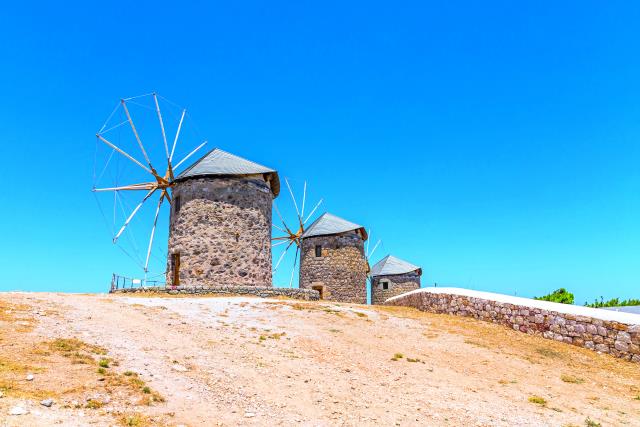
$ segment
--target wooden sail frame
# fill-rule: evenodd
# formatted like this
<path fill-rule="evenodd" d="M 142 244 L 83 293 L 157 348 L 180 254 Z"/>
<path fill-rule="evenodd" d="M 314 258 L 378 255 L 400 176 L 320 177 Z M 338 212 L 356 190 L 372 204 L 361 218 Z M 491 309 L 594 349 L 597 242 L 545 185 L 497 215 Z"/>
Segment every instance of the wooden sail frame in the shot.
<path fill-rule="evenodd" d="M 107 139 L 104 134 L 110 130 L 103 131 L 104 127 L 96 134 L 97 140 L 103 143 L 151 175 L 152 181 L 112 187 L 100 188 L 92 188 L 93 192 L 145 191 L 147 192 L 142 199 L 131 212 L 119 230 L 112 239 L 115 244 L 145 203 L 155 192 L 161 192 L 156 208 L 148 244 L 144 266 L 145 278 L 147 273 L 159 215 L 164 201 L 171 202 L 171 191 L 174 185 L 174 171 L 178 168 L 189 158 L 207 144 L 207 140 L 203 142 L 177 163 L 173 165 L 173 158 L 183 125 L 187 109 L 183 109 L 173 142 L 170 151 L 157 93 L 153 92 L 139 97 L 121 99 L 119 104 L 123 110 L 127 119 L 124 123 L 129 123 L 138 146 L 142 154 L 147 166 L 130 154 Z M 127 105 L 127 101 L 146 96 L 152 96 L 162 135 L 162 141 L 166 158 L 166 170 L 161 176 L 152 163 Z"/>
<path fill-rule="evenodd" d="M 298 204 L 288 178 L 285 177 L 285 182 L 296 212 L 296 218 L 292 226 L 289 226 L 283 217 L 275 201 L 273 205 L 277 215 L 281 222 L 281 226 L 274 223 L 272 227 L 284 234 L 272 238 L 272 247 L 288 244 L 284 249 L 274 267 L 272 275 L 275 275 L 289 249 L 295 245 L 295 254 L 294 261 L 290 276 L 289 287 L 292 287 L 295 270 L 298 263 L 298 256 L 301 255 L 302 236 L 305 230 L 305 226 L 309 220 L 323 202 L 322 197 L 317 203 L 308 215 L 305 218 L 305 207 L 307 196 L 307 182 L 304 181 L 303 191 L 300 210 Z"/>

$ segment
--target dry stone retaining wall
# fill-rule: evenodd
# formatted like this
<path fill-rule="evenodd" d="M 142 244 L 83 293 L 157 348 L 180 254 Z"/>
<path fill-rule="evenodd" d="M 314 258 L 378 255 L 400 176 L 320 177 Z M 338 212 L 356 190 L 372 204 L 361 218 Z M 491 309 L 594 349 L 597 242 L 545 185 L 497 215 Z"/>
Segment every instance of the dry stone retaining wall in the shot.
<path fill-rule="evenodd" d="M 152 292 L 165 293 L 173 295 L 178 294 L 189 294 L 236 295 L 248 295 L 261 297 L 263 298 L 283 296 L 303 300 L 318 300 L 319 296 L 318 292 L 313 290 L 292 288 L 281 288 L 258 286 L 215 286 L 211 287 L 203 286 L 178 286 L 174 287 L 141 287 L 112 290 L 111 293 L 131 293 Z"/>
<path fill-rule="evenodd" d="M 179 253 L 180 257 L 179 277 L 181 286 L 215 286 L 219 285 L 272 286 L 271 264 L 272 192 L 260 174 L 252 177 L 211 177 L 187 180 L 177 183 L 173 191 L 168 252 L 167 284 L 172 284 L 172 254 Z M 179 200 L 180 208 L 176 213 L 176 200 Z"/>
<path fill-rule="evenodd" d="M 305 289 L 313 289 L 313 286 L 322 286 L 322 298 L 333 301 L 366 304 L 367 300 L 366 282 L 367 278 L 367 263 L 364 254 L 364 242 L 360 236 L 354 232 L 337 235 L 309 237 L 302 240 L 299 287 Z M 316 257 L 315 250 L 316 245 L 321 245 L 322 257 Z"/>
<path fill-rule="evenodd" d="M 401 294 L 415 290 L 420 288 L 420 277 L 416 272 L 411 273 L 395 275 L 377 276 L 372 278 L 371 289 L 371 304 L 383 304 L 388 299 Z M 389 281 L 389 288 L 385 290 L 380 287 L 380 281 L 385 279 Z"/>
<path fill-rule="evenodd" d="M 426 290 L 422 290 L 401 295 L 386 301 L 386 305 L 409 306 L 425 311 L 471 317 L 482 320 L 503 324 L 518 331 L 531 334 L 540 334 L 545 338 L 567 343 L 635 362 L 640 362 L 640 325 L 610 320 L 604 320 L 598 317 L 610 317 L 610 312 L 599 314 L 596 308 L 593 316 L 578 315 L 562 312 L 564 307 L 558 307 L 558 311 L 524 305 L 507 303 L 493 300 L 449 293 L 433 293 Z M 559 306 L 563 304 L 547 303 Z"/>

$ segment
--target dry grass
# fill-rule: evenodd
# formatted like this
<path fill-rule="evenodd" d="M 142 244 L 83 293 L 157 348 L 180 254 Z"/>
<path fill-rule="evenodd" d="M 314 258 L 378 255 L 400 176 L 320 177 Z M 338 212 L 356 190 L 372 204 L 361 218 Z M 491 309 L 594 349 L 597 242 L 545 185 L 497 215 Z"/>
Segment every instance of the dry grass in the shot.
<path fill-rule="evenodd" d="M 565 374 L 561 375 L 561 380 L 566 383 L 581 384 L 585 382 L 585 380 L 584 379 L 573 375 L 568 375 Z"/>
<path fill-rule="evenodd" d="M 126 414 L 122 414 L 118 419 L 119 425 L 127 427 L 146 427 L 152 425 L 148 417 L 142 414 L 138 413 L 130 413 Z"/>
<path fill-rule="evenodd" d="M 539 396 L 530 396 L 528 399 L 529 402 L 532 403 L 542 406 L 546 406 L 547 404 L 547 400 Z"/>

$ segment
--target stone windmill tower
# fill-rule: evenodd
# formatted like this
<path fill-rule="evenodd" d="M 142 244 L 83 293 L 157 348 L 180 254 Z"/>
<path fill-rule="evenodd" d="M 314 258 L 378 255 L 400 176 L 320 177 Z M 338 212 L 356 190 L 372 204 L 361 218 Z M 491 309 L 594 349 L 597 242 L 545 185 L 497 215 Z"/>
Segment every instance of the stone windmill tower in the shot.
<path fill-rule="evenodd" d="M 366 283 L 369 269 L 364 250 L 364 243 L 368 237 L 366 230 L 361 226 L 325 212 L 303 232 L 301 239 L 299 288 L 318 290 L 322 299 L 344 302 L 366 304 L 367 300 Z"/>
<path fill-rule="evenodd" d="M 218 149 L 213 149 L 177 176 L 173 182 L 171 208 L 167 266 L 167 286 L 174 286 L 272 286 L 271 234 L 272 226 L 272 201 L 278 196 L 280 188 L 278 173 L 274 170 Z"/>
<path fill-rule="evenodd" d="M 421 287 L 420 283 L 422 272 L 421 268 L 393 256 L 388 255 L 373 266 L 370 273 L 371 281 L 371 304 L 382 304 L 389 298 L 417 289 Z"/>

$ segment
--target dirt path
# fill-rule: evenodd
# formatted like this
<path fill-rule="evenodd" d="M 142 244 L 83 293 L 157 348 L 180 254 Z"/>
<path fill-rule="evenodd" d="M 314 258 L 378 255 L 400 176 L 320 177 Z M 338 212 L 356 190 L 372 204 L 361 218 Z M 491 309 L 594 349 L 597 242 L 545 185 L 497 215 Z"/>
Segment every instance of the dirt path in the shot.
<path fill-rule="evenodd" d="M 640 425 L 640 366 L 470 319 L 428 314 L 408 309 L 241 298 L 163 298 L 46 294 L 0 293 L 6 311 L 21 312 L 8 306 L 22 307 L 22 320 L 0 318 L 0 379 L 3 359 L 18 357 L 40 371 L 28 385 L 30 393 L 20 392 L 20 382 L 0 399 L 0 416 L 6 425 L 111 425 L 119 423 L 126 425 L 403 425 L 552 426 L 588 425 L 587 420 L 604 425 Z M 112 360 L 106 374 L 98 374 L 94 365 L 63 364 L 66 359 L 32 349 L 58 338 L 71 338 L 106 349 L 109 354 L 93 357 Z M 51 409 L 39 404 L 38 385 L 57 380 L 60 390 Z M 164 398 L 165 402 L 129 398 L 129 393 L 145 397 L 144 387 Z M 6 414 L 19 404 L 30 414 L 11 416 Z M 70 388 L 66 385 L 85 377 L 83 387 Z M 83 403 L 93 396 L 101 404 L 94 408 Z M 122 381 L 135 376 L 137 389 Z M 20 332 L 16 322 L 26 322 Z M 104 388 L 105 381 L 115 386 Z"/>

